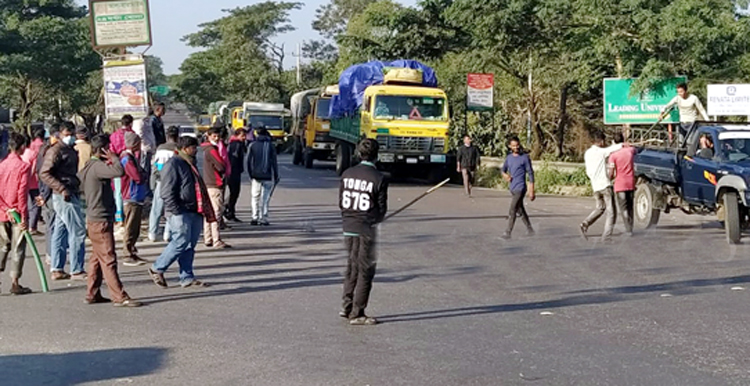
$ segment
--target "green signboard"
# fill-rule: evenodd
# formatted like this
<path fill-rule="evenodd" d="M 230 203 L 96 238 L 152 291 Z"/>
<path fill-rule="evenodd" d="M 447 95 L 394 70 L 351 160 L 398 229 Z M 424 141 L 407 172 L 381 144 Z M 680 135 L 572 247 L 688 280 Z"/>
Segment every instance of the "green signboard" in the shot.
<path fill-rule="evenodd" d="M 154 94 L 162 96 L 166 96 L 170 93 L 170 88 L 167 86 L 159 85 L 161 86 L 153 86 L 149 88 L 149 91 Z"/>
<path fill-rule="evenodd" d="M 616 78 L 604 79 L 604 124 L 609 125 L 636 124 L 652 124 L 657 122 L 661 112 L 664 108 L 677 94 L 676 87 L 679 83 L 686 82 L 685 76 L 666 79 L 656 84 L 651 88 L 641 93 L 633 93 L 630 88 L 637 79 L 633 78 L 624 79 Z M 662 122 L 667 123 L 678 123 L 680 117 L 675 108 Z"/>
<path fill-rule="evenodd" d="M 97 48 L 152 45 L 151 35 L 149 4 L 148 0 L 90 0 L 90 17 L 93 46 Z"/>

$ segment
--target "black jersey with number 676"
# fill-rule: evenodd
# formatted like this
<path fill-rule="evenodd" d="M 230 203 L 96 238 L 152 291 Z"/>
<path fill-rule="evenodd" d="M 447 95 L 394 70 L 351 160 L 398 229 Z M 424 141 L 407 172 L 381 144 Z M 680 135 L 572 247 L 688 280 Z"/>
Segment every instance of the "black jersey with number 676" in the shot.
<path fill-rule="evenodd" d="M 339 205 L 342 212 L 343 226 L 343 232 L 354 233 L 362 235 L 372 235 L 374 225 L 382 221 L 387 211 L 387 196 L 388 184 L 386 179 L 375 167 L 362 163 L 345 171 L 341 178 L 339 197 Z"/>

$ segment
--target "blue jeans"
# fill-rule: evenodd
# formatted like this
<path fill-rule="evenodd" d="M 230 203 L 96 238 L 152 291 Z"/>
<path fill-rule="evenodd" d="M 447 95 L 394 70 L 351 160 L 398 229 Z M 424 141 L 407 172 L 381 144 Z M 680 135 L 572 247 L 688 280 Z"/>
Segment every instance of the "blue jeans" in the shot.
<path fill-rule="evenodd" d="M 58 194 L 53 194 L 53 205 L 56 216 L 53 235 L 52 236 L 52 271 L 63 271 L 65 265 L 67 248 L 70 247 L 71 267 L 71 273 L 75 274 L 84 272 L 86 227 L 80 199 L 74 196 L 67 203 L 62 196 Z"/>
<path fill-rule="evenodd" d="M 176 260 L 179 265 L 179 276 L 182 287 L 194 281 L 193 266 L 195 248 L 199 240 L 203 224 L 203 217 L 197 213 L 186 213 L 179 215 L 172 215 L 168 217 L 168 224 L 171 234 L 171 240 L 163 252 L 152 266 L 152 270 L 163 274 Z"/>
<path fill-rule="evenodd" d="M 158 238 L 160 233 L 160 228 L 159 224 L 161 218 L 164 214 L 164 203 L 160 195 L 161 182 L 157 182 L 155 187 L 149 219 L 149 236 L 156 238 Z M 168 220 L 165 224 L 164 235 L 164 240 L 169 240 L 170 237 L 169 224 Z"/>

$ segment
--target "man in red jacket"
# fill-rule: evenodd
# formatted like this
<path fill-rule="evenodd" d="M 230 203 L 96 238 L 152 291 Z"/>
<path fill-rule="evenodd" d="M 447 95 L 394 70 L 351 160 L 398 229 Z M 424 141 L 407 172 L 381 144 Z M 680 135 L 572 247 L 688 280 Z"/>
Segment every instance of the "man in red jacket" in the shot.
<path fill-rule="evenodd" d="M 218 143 L 220 141 L 221 129 L 217 128 L 213 128 L 208 131 L 207 135 L 208 141 L 202 145 L 204 157 L 203 166 L 203 179 L 206 185 L 213 210 L 217 218 L 217 222 L 204 221 L 204 243 L 206 247 L 211 247 L 219 249 L 229 248 L 230 246 L 221 240 L 220 233 L 220 223 L 218 219 L 223 213 L 224 209 L 224 195 L 223 191 L 224 183 L 224 175 L 226 171 L 225 163 L 219 152 Z"/>
<path fill-rule="evenodd" d="M 26 137 L 16 132 L 10 132 L 8 144 L 10 152 L 7 158 L 0 163 L 0 272 L 4 272 L 8 257 L 12 252 L 12 264 L 10 274 L 12 282 L 10 293 L 17 295 L 32 293 L 29 288 L 22 287 L 18 282 L 22 274 L 25 257 L 26 243 L 23 233 L 27 228 L 28 214 L 27 198 L 29 190 L 30 165 L 23 161 L 21 157 L 26 147 Z M 13 219 L 9 214 L 11 210 L 16 211 L 21 217 L 21 223 L 15 223 Z"/>

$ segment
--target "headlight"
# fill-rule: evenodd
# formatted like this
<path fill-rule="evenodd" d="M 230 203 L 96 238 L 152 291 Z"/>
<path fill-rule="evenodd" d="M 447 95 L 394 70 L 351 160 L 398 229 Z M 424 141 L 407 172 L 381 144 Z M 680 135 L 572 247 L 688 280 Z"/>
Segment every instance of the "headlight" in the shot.
<path fill-rule="evenodd" d="M 445 138 L 434 138 L 433 141 L 433 150 L 439 152 L 443 152 L 445 148 Z"/>

